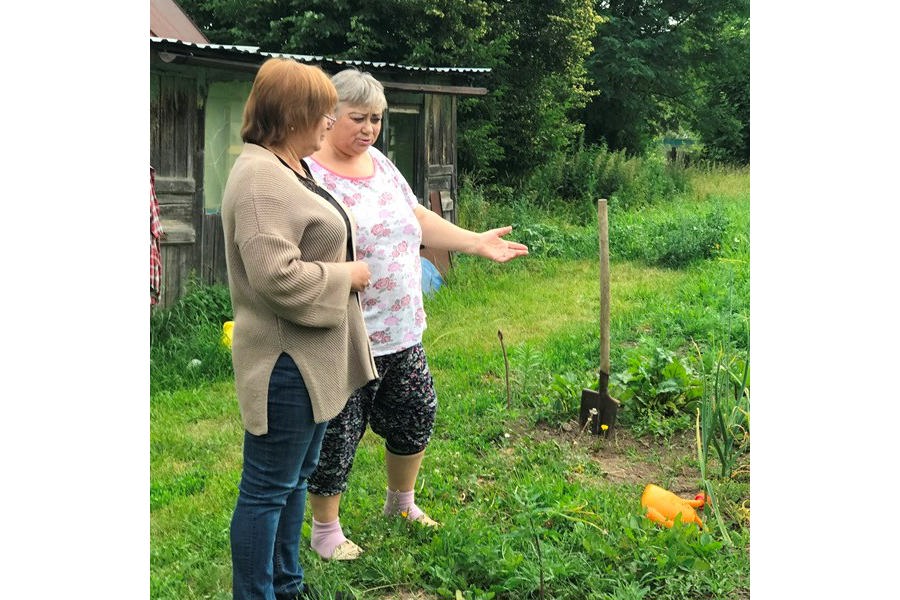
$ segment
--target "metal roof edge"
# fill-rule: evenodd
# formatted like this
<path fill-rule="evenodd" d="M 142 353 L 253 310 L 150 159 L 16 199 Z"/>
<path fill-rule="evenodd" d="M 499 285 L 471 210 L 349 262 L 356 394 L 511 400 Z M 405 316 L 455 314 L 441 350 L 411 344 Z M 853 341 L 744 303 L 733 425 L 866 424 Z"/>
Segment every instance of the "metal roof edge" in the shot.
<path fill-rule="evenodd" d="M 445 73 L 491 73 L 491 68 L 475 67 L 426 67 L 405 65 L 396 63 L 351 59 L 339 59 L 325 56 L 307 55 L 262 51 L 257 46 L 229 45 L 209 43 L 205 44 L 184 41 L 172 38 L 162 38 L 150 36 L 151 43 L 160 44 L 169 44 L 201 50 L 219 51 L 243 55 L 266 57 L 289 58 L 305 63 L 316 62 L 327 62 L 340 65 L 365 66 L 376 68 L 392 68 L 410 71 Z"/>

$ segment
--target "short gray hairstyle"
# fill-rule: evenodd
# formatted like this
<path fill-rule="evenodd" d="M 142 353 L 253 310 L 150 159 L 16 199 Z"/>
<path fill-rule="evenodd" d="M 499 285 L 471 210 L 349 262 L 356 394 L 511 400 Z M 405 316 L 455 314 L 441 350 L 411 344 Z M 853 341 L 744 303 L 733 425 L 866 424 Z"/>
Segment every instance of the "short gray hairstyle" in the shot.
<path fill-rule="evenodd" d="M 370 108 L 375 112 L 382 112 L 388 108 L 383 85 L 369 73 L 360 71 L 354 68 L 350 68 L 339 72 L 332 76 L 331 80 L 337 91 L 340 103 L 355 106 Z"/>

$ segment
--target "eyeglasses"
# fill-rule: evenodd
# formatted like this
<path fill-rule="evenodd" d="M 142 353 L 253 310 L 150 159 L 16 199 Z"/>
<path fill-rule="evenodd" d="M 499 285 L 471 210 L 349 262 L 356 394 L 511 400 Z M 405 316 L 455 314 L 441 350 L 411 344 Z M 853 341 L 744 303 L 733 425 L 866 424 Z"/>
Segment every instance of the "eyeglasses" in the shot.
<path fill-rule="evenodd" d="M 325 114 L 323 114 L 324 118 L 328 120 L 327 129 L 329 130 L 333 127 L 337 119 L 337 117 L 333 115 Z"/>

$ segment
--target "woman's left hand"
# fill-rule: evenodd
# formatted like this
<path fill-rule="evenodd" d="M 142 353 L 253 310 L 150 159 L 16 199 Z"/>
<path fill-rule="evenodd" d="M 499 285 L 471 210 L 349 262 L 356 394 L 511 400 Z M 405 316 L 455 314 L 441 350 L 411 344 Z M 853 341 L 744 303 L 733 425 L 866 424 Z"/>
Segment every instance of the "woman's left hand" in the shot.
<path fill-rule="evenodd" d="M 504 263 L 514 259 L 528 254 L 528 247 L 520 243 L 503 239 L 503 237 L 512 231 L 512 226 L 507 226 L 486 231 L 478 235 L 475 254 L 499 263 Z"/>

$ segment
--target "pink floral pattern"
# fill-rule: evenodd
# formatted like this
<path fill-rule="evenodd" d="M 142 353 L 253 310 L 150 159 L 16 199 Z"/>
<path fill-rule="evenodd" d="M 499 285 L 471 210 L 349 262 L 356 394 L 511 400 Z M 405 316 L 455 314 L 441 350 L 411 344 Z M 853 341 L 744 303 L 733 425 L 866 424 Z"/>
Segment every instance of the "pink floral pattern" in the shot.
<path fill-rule="evenodd" d="M 427 322 L 422 300 L 420 246 L 421 242 L 421 229 L 413 210 L 419 204 L 413 192 L 397 168 L 378 149 L 370 148 L 369 152 L 375 164 L 375 172 L 371 177 L 357 178 L 344 177 L 330 171 L 311 158 L 306 159 L 315 178 L 352 213 L 357 225 L 356 238 L 357 259 L 366 261 L 372 273 L 372 285 L 360 295 L 367 328 L 374 355 L 381 356 L 398 352 L 420 343 Z"/>

